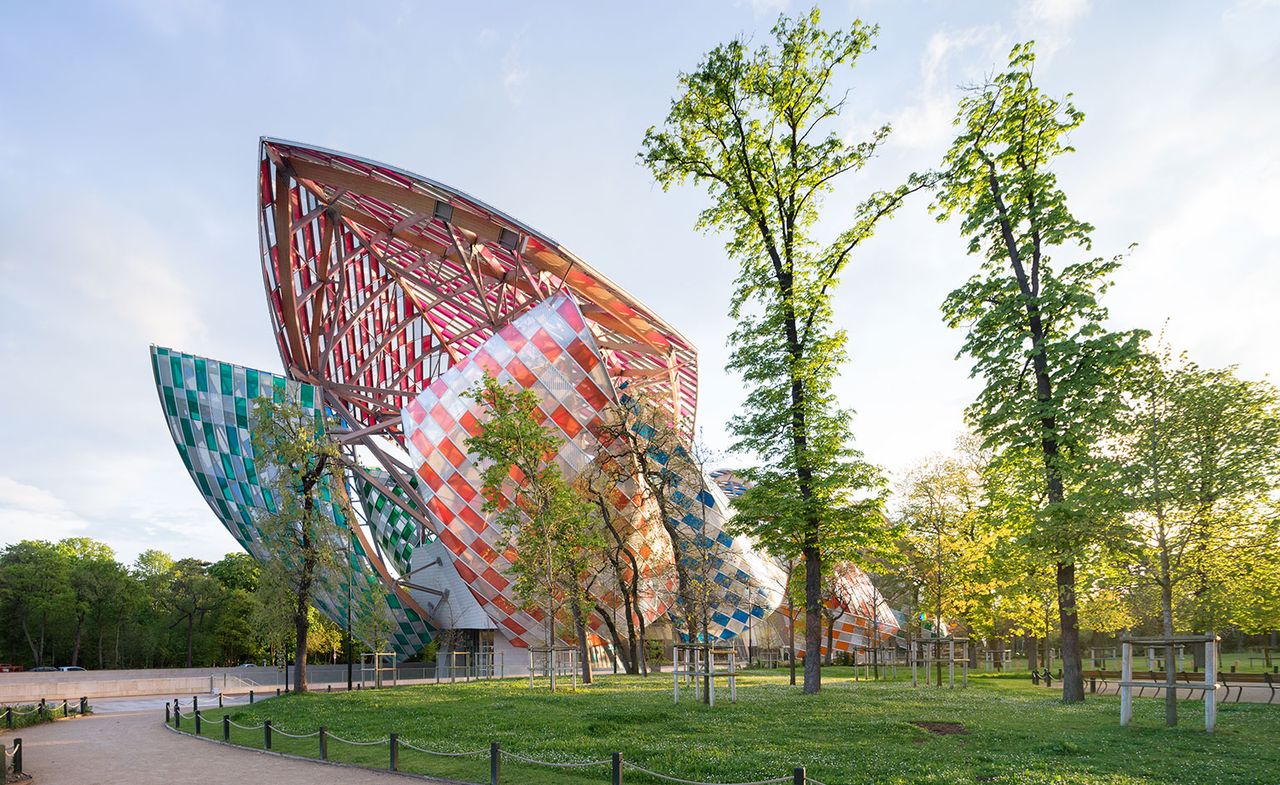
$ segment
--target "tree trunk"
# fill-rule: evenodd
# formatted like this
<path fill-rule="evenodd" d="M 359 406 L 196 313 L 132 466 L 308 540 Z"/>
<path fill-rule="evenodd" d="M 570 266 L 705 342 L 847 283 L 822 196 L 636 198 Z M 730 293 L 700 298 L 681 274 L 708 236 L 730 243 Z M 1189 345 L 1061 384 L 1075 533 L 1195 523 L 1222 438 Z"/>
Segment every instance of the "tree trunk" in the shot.
<path fill-rule="evenodd" d="M 1025 645 L 1028 661 L 1028 669 L 1035 672 L 1038 668 L 1038 650 L 1039 644 L 1038 639 L 1032 636 L 1026 636 Z"/>
<path fill-rule="evenodd" d="M 613 642 L 617 658 L 622 660 L 624 671 L 628 674 L 635 674 L 637 665 L 634 655 L 634 635 L 628 641 L 624 641 L 608 609 L 597 603 L 595 607 L 596 612 L 605 625 Z"/>
<path fill-rule="evenodd" d="M 805 633 L 806 651 L 804 667 L 804 693 L 815 694 L 821 689 L 821 656 L 822 630 L 821 556 L 817 547 L 814 545 L 804 548 L 805 566 L 806 601 L 805 614 L 806 628 Z"/>
<path fill-rule="evenodd" d="M 574 601 L 571 608 L 574 621 L 580 660 L 580 666 L 583 684 L 588 685 L 592 683 L 592 674 L 586 630 L 583 616 L 579 602 Z"/>
<path fill-rule="evenodd" d="M 1059 613 L 1061 629 L 1061 649 L 1063 701 L 1069 703 L 1084 702 L 1083 674 L 1079 643 L 1079 630 L 1075 590 L 1075 562 L 1068 561 L 1057 564 L 1057 580 L 1059 592 Z"/>
<path fill-rule="evenodd" d="M 307 675 L 307 658 L 309 631 L 309 616 L 308 612 L 309 602 L 306 594 L 300 591 L 294 617 L 296 641 L 295 645 L 294 690 L 301 693 L 307 691 L 308 686 Z"/>
<path fill-rule="evenodd" d="M 1031 347 L 1031 361 L 1035 382 L 1035 399 L 1043 413 L 1040 417 L 1040 442 L 1045 474 L 1046 501 L 1051 508 L 1064 502 L 1065 492 L 1059 459 L 1059 442 L 1056 433 L 1056 419 L 1052 408 L 1053 394 L 1052 380 L 1046 353 L 1046 331 L 1042 321 L 1039 286 L 1040 241 L 1032 207 L 1032 230 L 1035 240 L 1032 250 L 1032 272 L 1028 278 L 993 161 L 979 150 L 988 168 L 988 184 L 1000 221 L 1001 234 L 1023 301 Z M 1063 677 L 1062 682 L 1064 703 L 1084 702 L 1084 691 L 1079 646 L 1079 633 L 1075 585 L 1075 565 L 1073 559 L 1060 559 L 1056 566 L 1056 581 L 1061 631 Z"/>
<path fill-rule="evenodd" d="M 825 661 L 828 666 L 832 664 L 834 636 L 834 628 L 835 618 L 828 618 L 827 622 L 826 649 Z"/>
<path fill-rule="evenodd" d="M 789 668 L 790 686 L 796 686 L 796 658 L 795 631 L 796 615 L 794 606 L 794 602 L 788 594 L 789 647 Z"/>
<path fill-rule="evenodd" d="M 1172 727 L 1177 725 L 1178 717 L 1176 690 L 1174 686 L 1176 682 L 1176 666 L 1174 646 L 1172 641 L 1165 646 L 1165 679 L 1166 683 L 1165 698 L 1165 705 L 1166 725 Z M 1173 635 L 1172 596 L 1171 587 L 1168 582 L 1162 580 L 1161 585 L 1162 615 L 1162 627 L 1164 636 L 1170 639 Z M 1161 554 L 1163 563 L 1167 566 L 1168 560 L 1168 553 Z"/>
<path fill-rule="evenodd" d="M 74 637 L 73 642 L 73 647 L 68 665 L 77 666 L 82 641 L 83 623 L 83 617 L 77 617 Z"/>

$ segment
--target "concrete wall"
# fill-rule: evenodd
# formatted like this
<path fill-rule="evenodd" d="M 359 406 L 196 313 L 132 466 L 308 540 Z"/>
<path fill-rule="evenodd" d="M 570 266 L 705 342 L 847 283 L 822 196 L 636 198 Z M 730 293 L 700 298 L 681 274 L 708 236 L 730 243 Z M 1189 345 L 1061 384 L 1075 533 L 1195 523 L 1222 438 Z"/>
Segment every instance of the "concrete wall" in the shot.
<path fill-rule="evenodd" d="M 286 682 L 283 670 L 269 665 L 241 668 L 195 668 L 5 673 L 0 675 L 0 704 L 35 703 L 42 699 L 59 702 L 63 699 L 123 697 L 150 695 L 204 695 L 214 692 L 243 695 L 251 689 L 261 695 L 272 693 Z M 334 689 L 346 689 L 347 669 L 345 664 L 308 665 L 308 680 L 313 689 L 333 685 Z M 420 683 L 437 679 L 433 664 L 401 664 L 397 671 L 397 684 Z M 521 650 L 505 657 L 508 676 L 527 673 L 527 662 Z M 352 669 L 355 684 L 361 681 L 361 666 L 357 662 Z M 442 672 L 442 679 L 447 680 L 450 676 L 447 666 Z M 465 673 L 458 672 L 456 678 L 465 678 Z M 371 684 L 373 680 L 371 675 L 366 681 Z"/>

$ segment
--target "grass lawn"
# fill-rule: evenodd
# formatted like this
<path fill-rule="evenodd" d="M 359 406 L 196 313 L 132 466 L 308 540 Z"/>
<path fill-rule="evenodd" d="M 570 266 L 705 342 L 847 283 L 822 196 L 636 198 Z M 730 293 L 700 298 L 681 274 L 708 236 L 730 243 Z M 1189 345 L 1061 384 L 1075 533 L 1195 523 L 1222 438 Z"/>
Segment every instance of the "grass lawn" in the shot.
<path fill-rule="evenodd" d="M 483 751 L 495 740 L 507 751 L 548 761 L 606 760 L 615 749 L 627 760 L 668 775 L 711 782 L 740 782 L 785 776 L 798 764 L 826 785 L 845 783 L 1086 783 L 1093 785 L 1169 783 L 1251 783 L 1271 785 L 1280 782 L 1280 706 L 1222 704 L 1215 736 L 1202 732 L 1202 703 L 1183 702 L 1181 727 L 1163 728 L 1163 702 L 1151 699 L 1135 701 L 1135 727 L 1120 729 L 1118 697 L 1091 697 L 1084 705 L 1062 706 L 1057 692 L 1018 679 L 971 676 L 968 690 L 914 689 L 901 683 L 851 683 L 849 668 L 827 668 L 821 695 L 812 698 L 787 685 L 785 671 L 756 671 L 739 679 L 738 702 L 710 707 L 691 702 L 672 705 L 670 677 L 602 677 L 594 687 L 552 694 L 517 680 L 415 686 L 353 693 L 291 695 L 236 709 L 204 710 L 204 735 L 221 738 L 221 714 L 245 725 L 271 719 L 276 729 L 302 735 L 325 725 L 331 734 L 355 741 L 385 740 L 393 730 L 405 741 L 436 751 Z M 441 758 L 401 747 L 401 770 L 476 782 L 488 781 L 488 757 Z M 608 783 L 608 765 L 582 769 L 548 769 L 518 762 L 508 755 L 503 762 L 504 783 Z M 386 768 L 389 746 L 352 747 L 330 739 L 330 759 Z M 274 750 L 313 757 L 318 755 L 316 738 L 292 740 L 276 733 Z M 937 735 L 915 726 L 914 722 L 962 723 L 964 735 Z M 263 732 L 232 729 L 232 742 L 261 748 Z M 626 772 L 625 782 L 658 782 L 633 770 Z"/>

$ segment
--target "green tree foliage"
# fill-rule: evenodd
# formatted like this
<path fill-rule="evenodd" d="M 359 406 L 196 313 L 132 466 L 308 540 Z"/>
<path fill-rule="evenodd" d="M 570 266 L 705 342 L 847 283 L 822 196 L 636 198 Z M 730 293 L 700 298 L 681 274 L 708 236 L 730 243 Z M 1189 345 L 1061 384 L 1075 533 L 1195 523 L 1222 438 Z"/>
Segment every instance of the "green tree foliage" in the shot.
<path fill-rule="evenodd" d="M 763 466 L 746 473 L 758 486 L 739 505 L 739 523 L 781 556 L 796 548 L 804 560 L 807 651 L 820 651 L 823 558 L 840 559 L 856 551 L 880 526 L 873 509 L 882 484 L 879 474 L 851 446 L 850 412 L 838 406 L 830 387 L 846 357 L 846 333 L 834 325 L 831 296 L 855 249 L 871 236 L 879 221 L 894 212 L 908 193 L 924 185 L 916 180 L 889 193 L 877 193 L 858 208 L 849 225 L 825 245 L 813 233 L 825 197 L 842 174 L 861 170 L 890 132 L 888 126 L 879 127 L 866 140 L 848 143 L 835 123 L 846 103 L 834 86 L 871 46 L 878 29 L 856 21 L 848 30 L 824 31 L 817 8 L 793 20 L 782 16 L 772 30 L 773 44 L 752 50 L 742 37 L 712 49 L 693 72 L 679 75 L 680 90 L 661 129 L 649 128 L 639 157 L 665 189 L 690 180 L 708 189 L 713 203 L 700 214 L 698 227 L 727 234 L 727 252 L 739 267 L 730 312 L 737 321 L 729 367 L 743 375 L 748 399 L 730 426 L 738 438 L 735 448 L 757 454 Z M 805 691 L 818 692 L 821 680 L 818 656 L 805 660 Z"/>
<path fill-rule="evenodd" d="M 4 605 L 6 618 L 21 631 L 21 640 L 29 647 L 30 659 L 36 666 L 52 665 L 55 661 L 49 649 L 50 639 L 58 621 L 69 618 L 73 612 L 74 594 L 68 589 L 67 580 L 69 568 L 65 554 L 55 545 L 41 541 L 24 541 L 7 547 L 0 562 L 0 600 Z"/>
<path fill-rule="evenodd" d="M 960 131 L 945 157 L 935 206 L 941 220 L 957 216 L 970 253 L 982 259 L 978 272 L 947 297 L 943 310 L 949 326 L 968 329 L 962 352 L 973 359 L 972 372 L 986 383 L 968 415 L 998 461 L 1007 453 L 1038 456 L 1039 469 L 1026 492 L 1037 500 L 1031 542 L 1053 556 L 1063 653 L 1063 698 L 1068 701 L 1083 700 L 1079 637 L 1076 566 L 1091 546 L 1104 540 L 1104 515 L 1100 514 L 1096 442 L 1108 430 L 1121 399 L 1115 379 L 1137 355 L 1139 334 L 1106 330 L 1106 310 L 1098 301 L 1120 259 L 1088 258 L 1070 261 L 1051 258 L 1090 250 L 1092 226 L 1072 216 L 1052 166 L 1059 156 L 1072 151 L 1067 137 L 1084 119 L 1067 97 L 1061 100 L 1046 95 L 1034 82 L 1034 47 L 1028 42 L 1012 49 L 1008 69 L 969 91 L 961 101 L 955 124 Z"/>
<path fill-rule="evenodd" d="M 61 540 L 57 546 L 67 563 L 67 574 L 74 625 L 73 641 L 68 663 L 72 665 L 81 665 L 82 645 L 87 626 L 92 634 L 96 633 L 99 667 L 102 661 L 102 639 L 104 628 L 113 613 L 118 612 L 124 601 L 126 574 L 115 560 L 113 551 L 106 545 L 88 538 L 78 537 Z"/>
<path fill-rule="evenodd" d="M 983 514 L 984 489 L 981 464 L 971 455 L 933 456 L 907 474 L 901 493 L 899 516 L 903 532 L 901 546 L 904 556 L 903 571 L 918 584 L 918 609 L 946 622 L 952 629 L 962 627 L 979 636 L 986 637 L 993 629 L 989 605 L 993 592 L 990 554 L 996 546 L 1000 531 L 991 518 Z"/>
<path fill-rule="evenodd" d="M 1124 465 L 1125 488 L 1136 536 L 1130 558 L 1131 570 L 1159 591 L 1160 627 L 1166 636 L 1180 629 L 1216 630 L 1232 624 L 1253 633 L 1280 627 L 1280 608 L 1267 602 L 1266 578 L 1277 559 L 1276 504 L 1280 481 L 1280 397 L 1272 384 L 1239 379 L 1235 368 L 1207 369 L 1161 345 L 1150 348 L 1130 386 L 1130 399 L 1114 441 Z M 1170 724 L 1176 723 L 1176 703 L 1170 702 L 1166 714 Z"/>
<path fill-rule="evenodd" d="M 485 510 L 495 514 L 495 523 L 507 534 L 506 546 L 514 549 L 516 557 L 510 568 L 517 596 L 530 608 L 539 608 L 547 647 L 569 637 L 557 632 L 557 614 L 563 605 L 572 613 L 585 681 L 589 676 L 584 617 L 590 611 L 581 585 L 589 552 L 599 548 L 599 533 L 589 524 L 594 514 L 581 495 L 565 480 L 554 458 L 562 443 L 558 436 L 540 422 L 537 398 L 531 390 L 517 390 L 488 375 L 468 395 L 485 410 L 480 432 L 467 439 L 467 450 L 485 464 L 481 471 Z"/>
<path fill-rule="evenodd" d="M 355 521 L 346 493 L 338 444 L 325 436 L 326 423 L 318 413 L 310 413 L 296 400 L 275 401 L 265 397 L 256 400 L 253 412 L 252 439 L 257 460 L 275 469 L 271 484 L 269 510 L 259 512 L 255 520 L 262 534 L 262 543 L 272 557 L 262 570 L 272 574 L 270 583 L 291 610 L 294 634 L 296 690 L 307 690 L 307 657 L 312 605 L 318 574 L 342 570 L 340 550 L 348 535 L 339 520 Z"/>
<path fill-rule="evenodd" d="M 131 566 L 120 563 L 106 544 L 85 538 L 69 538 L 56 543 L 26 540 L 0 549 L 0 617 L 13 621 L 0 627 L 0 660 L 30 667 L 80 664 L 92 668 L 109 668 L 226 665 L 262 659 L 269 640 L 254 622 L 258 573 L 256 561 L 244 554 L 232 554 L 210 565 L 198 559 L 177 560 L 155 549 L 142 553 Z"/>
<path fill-rule="evenodd" d="M 162 596 L 162 602 L 173 618 L 170 626 L 184 630 L 186 645 L 186 667 L 193 667 L 194 661 L 195 629 L 203 624 L 209 615 L 220 603 L 223 598 L 223 586 L 207 572 L 208 564 L 198 559 L 182 559 L 174 564 L 169 573 L 167 589 Z"/>

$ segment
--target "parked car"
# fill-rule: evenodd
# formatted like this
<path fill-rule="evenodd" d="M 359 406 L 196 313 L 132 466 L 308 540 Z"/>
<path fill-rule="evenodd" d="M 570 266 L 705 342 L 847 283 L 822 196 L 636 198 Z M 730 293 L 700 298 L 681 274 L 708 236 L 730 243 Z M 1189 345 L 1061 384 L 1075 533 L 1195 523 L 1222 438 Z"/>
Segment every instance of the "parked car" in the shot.
<path fill-rule="evenodd" d="M 40 667 L 33 668 L 31 672 L 56 672 L 60 669 L 50 666 L 42 666 Z"/>
<path fill-rule="evenodd" d="M 65 672 L 76 671 L 85 671 L 86 669 L 80 666 L 60 666 L 57 670 Z"/>

